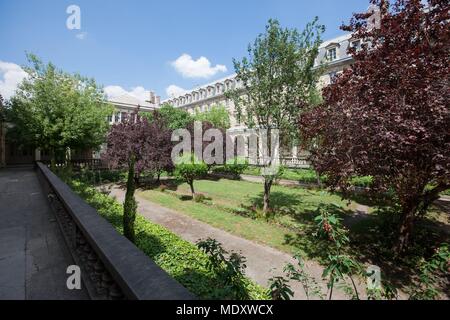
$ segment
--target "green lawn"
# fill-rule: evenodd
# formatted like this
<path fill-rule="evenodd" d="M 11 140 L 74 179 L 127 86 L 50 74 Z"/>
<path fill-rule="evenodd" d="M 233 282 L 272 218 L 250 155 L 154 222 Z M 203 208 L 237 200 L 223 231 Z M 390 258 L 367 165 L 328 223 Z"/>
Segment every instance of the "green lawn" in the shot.
<path fill-rule="evenodd" d="M 365 217 L 355 216 L 353 212 L 357 205 L 356 201 L 367 204 L 363 196 L 358 196 L 351 202 L 342 199 L 337 195 L 325 191 L 273 186 L 271 196 L 271 205 L 274 210 L 272 217 L 266 220 L 261 213 L 263 184 L 224 179 L 195 181 L 196 191 L 206 196 L 206 201 L 202 203 L 192 202 L 188 185 L 174 180 L 165 181 L 164 193 L 158 188 L 137 191 L 139 195 L 155 203 L 170 208 L 238 236 L 290 253 L 300 252 L 310 259 L 323 263 L 327 261 L 327 243 L 317 240 L 313 233 L 315 229 L 313 220 L 319 205 L 323 205 L 345 220 L 351 241 L 345 250 L 359 261 L 380 266 L 384 271 L 385 278 L 400 288 L 411 288 L 417 279 L 420 261 L 425 257 L 430 257 L 430 250 L 439 244 L 448 241 L 448 234 L 442 233 L 442 229 L 448 228 L 450 222 L 446 213 L 434 205 L 427 216 L 417 221 L 415 236 L 410 252 L 403 259 L 393 261 L 391 247 L 395 230 L 395 216 L 388 205 L 369 208 L 369 215 Z M 380 209 L 379 215 L 374 211 Z M 388 212 L 384 216 L 381 211 Z"/>
<path fill-rule="evenodd" d="M 216 181 L 212 180 L 201 180 L 195 182 L 196 192 L 201 193 L 208 198 L 204 203 L 197 203 L 191 200 L 188 184 L 182 183 L 170 183 L 164 193 L 157 189 L 151 190 L 139 191 L 139 195 L 151 201 L 183 213 L 211 225 L 251 240 L 291 253 L 299 250 L 310 256 L 317 256 L 316 248 L 312 237 L 305 236 L 310 230 L 315 211 L 320 204 L 330 205 L 330 209 L 344 216 L 350 214 L 354 204 L 349 204 L 338 196 L 324 191 L 314 191 L 298 188 L 291 188 L 280 186 L 273 186 L 271 196 L 271 204 L 274 209 L 273 217 L 268 221 L 256 218 L 261 217 L 262 195 L 262 185 L 250 182 L 221 179 Z"/>

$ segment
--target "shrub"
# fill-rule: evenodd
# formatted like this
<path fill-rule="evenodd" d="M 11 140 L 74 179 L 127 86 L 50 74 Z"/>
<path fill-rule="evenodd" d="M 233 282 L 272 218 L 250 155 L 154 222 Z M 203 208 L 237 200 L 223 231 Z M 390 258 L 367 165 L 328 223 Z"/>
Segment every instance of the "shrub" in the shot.
<path fill-rule="evenodd" d="M 193 198 L 195 198 L 194 181 L 195 180 L 200 178 L 208 173 L 208 167 L 203 161 L 199 161 L 194 154 L 186 154 L 177 159 L 175 166 L 174 174 L 177 178 L 182 180 L 186 182 L 190 187 Z"/>
<path fill-rule="evenodd" d="M 288 283 L 288 280 L 283 277 L 279 276 L 278 277 L 274 277 L 270 279 L 269 280 L 269 289 L 272 300 L 291 300 L 291 297 L 293 297 L 294 293 Z"/>
<path fill-rule="evenodd" d="M 245 263 L 246 259 L 241 254 L 234 252 L 230 253 L 223 249 L 222 245 L 215 239 L 207 238 L 209 239 L 197 241 L 197 247 L 208 255 L 209 261 L 207 265 L 210 271 L 215 273 L 219 276 L 218 278 L 229 299 L 245 300 L 249 299 L 249 293 L 245 284 L 245 280 L 244 271 L 246 267 Z"/>
<path fill-rule="evenodd" d="M 164 192 L 168 189 L 167 185 L 163 184 L 159 185 L 158 189 L 160 192 Z"/>
<path fill-rule="evenodd" d="M 448 274 L 450 270 L 450 255 L 449 244 L 443 243 L 440 247 L 436 249 L 432 257 L 427 261 L 423 259 L 420 263 L 420 273 L 419 277 L 420 283 L 415 287 L 410 296 L 410 300 L 436 300 L 439 296 L 439 291 L 435 288 L 439 278 L 438 275 L 439 273 Z"/>
<path fill-rule="evenodd" d="M 230 292 L 223 286 L 219 275 L 208 267 L 209 260 L 207 255 L 200 250 L 194 245 L 186 241 L 164 228 L 147 220 L 141 216 L 137 214 L 135 227 L 136 229 L 136 246 L 146 254 L 170 275 L 198 297 L 202 299 L 225 299 L 229 298 Z M 68 182 L 74 191 L 82 197 L 87 202 L 98 210 L 99 214 L 107 220 L 115 227 L 118 232 L 123 234 L 122 218 L 123 212 L 123 208 L 116 200 L 105 195 L 81 181 L 74 180 Z M 260 300 L 264 300 L 269 298 L 265 290 L 247 278 L 243 278 L 242 281 L 248 294 L 250 299 Z"/>
<path fill-rule="evenodd" d="M 235 158 L 227 161 L 227 162 L 223 167 L 224 172 L 232 175 L 236 177 L 240 176 L 248 167 L 248 162 L 245 158 L 239 157 Z"/>
<path fill-rule="evenodd" d="M 196 193 L 194 196 L 194 198 L 193 198 L 195 202 L 200 203 L 204 202 L 207 199 L 205 195 L 200 193 Z"/>

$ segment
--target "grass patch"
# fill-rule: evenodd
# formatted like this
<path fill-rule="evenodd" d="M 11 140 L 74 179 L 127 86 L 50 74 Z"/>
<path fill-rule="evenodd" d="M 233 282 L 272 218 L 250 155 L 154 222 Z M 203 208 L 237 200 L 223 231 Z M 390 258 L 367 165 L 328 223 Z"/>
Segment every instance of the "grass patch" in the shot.
<path fill-rule="evenodd" d="M 272 186 L 271 201 L 273 212 L 269 220 L 257 218 L 262 216 L 261 208 L 263 196 L 261 184 L 223 179 L 218 180 L 201 180 L 195 182 L 195 187 L 198 192 L 204 195 L 207 200 L 199 203 L 190 200 L 190 190 L 187 184 L 174 181 L 170 183 L 166 181 L 165 192 L 161 192 L 157 189 L 152 190 L 138 191 L 139 195 L 150 201 L 180 212 L 216 227 L 255 242 L 261 243 L 292 254 L 299 250 L 311 258 L 322 257 L 320 248 L 311 233 L 315 211 L 320 204 L 328 205 L 330 210 L 342 216 L 349 216 L 353 205 L 343 200 L 338 196 L 327 192 L 277 186 Z"/>
<path fill-rule="evenodd" d="M 275 185 L 272 190 L 271 199 L 273 214 L 269 220 L 261 218 L 258 214 L 262 205 L 262 184 L 223 179 L 195 181 L 196 190 L 205 196 L 206 200 L 201 203 L 197 203 L 189 199 L 190 189 L 185 183 L 174 181 L 165 181 L 165 192 L 154 190 L 139 191 L 139 195 L 148 200 L 187 215 L 221 229 L 250 240 L 268 245 L 291 254 L 299 251 L 308 257 L 322 263 L 326 262 L 328 250 L 323 242 L 317 241 L 313 234 L 315 228 L 313 220 L 320 204 L 325 205 L 328 211 L 342 218 L 349 229 L 350 243 L 344 251 L 363 263 L 379 265 L 383 271 L 384 277 L 399 287 L 408 290 L 417 280 L 418 265 L 423 257 L 428 258 L 436 246 L 443 242 L 448 242 L 448 237 L 440 230 L 448 227 L 447 215 L 434 206 L 426 217 L 417 222 L 414 242 L 408 255 L 398 261 L 393 259 L 391 247 L 395 237 L 396 224 L 395 220 L 398 216 L 394 213 L 394 209 L 387 206 L 371 207 L 366 215 L 354 215 L 353 211 L 358 206 L 357 202 L 342 200 L 340 196 L 325 191 L 286 187 Z"/>

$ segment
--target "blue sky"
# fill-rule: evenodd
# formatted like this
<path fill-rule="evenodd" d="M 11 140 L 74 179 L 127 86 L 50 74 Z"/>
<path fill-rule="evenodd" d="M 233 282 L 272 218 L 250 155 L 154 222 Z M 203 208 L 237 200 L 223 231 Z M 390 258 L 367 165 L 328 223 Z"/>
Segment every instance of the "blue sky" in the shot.
<path fill-rule="evenodd" d="M 0 0 L 0 94 L 12 89 L 15 80 L 23 74 L 17 66 L 26 64 L 25 51 L 34 52 L 46 62 L 51 61 L 68 72 L 77 72 L 95 79 L 109 89 L 111 96 L 128 90 L 139 97 L 144 90 L 153 90 L 163 97 L 167 97 L 166 91 L 169 86 L 188 89 L 234 73 L 232 59 L 245 56 L 248 43 L 253 41 L 258 34 L 264 31 L 264 26 L 269 18 L 277 18 L 283 26 L 301 29 L 317 15 L 326 28 L 324 40 L 344 34 L 338 27 L 350 18 L 353 12 L 363 12 L 368 6 L 368 0 L 225 0 L 217 1 L 197 0 L 185 1 L 165 0 L 161 1 L 77 0 L 66 1 L 46 0 Z M 66 26 L 66 21 L 69 16 L 66 12 L 67 7 L 72 4 L 81 7 L 81 30 L 69 30 Z"/>

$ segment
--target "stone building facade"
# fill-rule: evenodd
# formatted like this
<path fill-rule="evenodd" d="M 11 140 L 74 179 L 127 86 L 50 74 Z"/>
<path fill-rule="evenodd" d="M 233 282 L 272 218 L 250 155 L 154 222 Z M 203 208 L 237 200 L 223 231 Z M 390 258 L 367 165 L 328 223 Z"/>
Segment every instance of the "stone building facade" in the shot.
<path fill-rule="evenodd" d="M 239 122 L 236 116 L 236 112 L 234 102 L 226 97 L 225 93 L 229 90 L 242 88 L 242 84 L 236 79 L 236 73 L 229 76 L 193 89 L 186 92 L 181 95 L 171 97 L 161 102 L 161 104 L 169 104 L 185 110 L 191 114 L 198 112 L 204 112 L 210 110 L 213 106 L 220 105 L 224 106 L 228 110 L 230 117 L 231 127 L 229 131 L 231 136 L 249 138 L 245 135 L 248 129 L 244 124 Z M 322 88 L 333 82 L 335 77 L 342 72 L 352 64 L 353 60 L 352 56 L 347 53 L 348 48 L 352 46 L 357 48 L 361 46 L 361 40 L 353 38 L 351 34 L 348 34 L 323 42 L 320 47 L 318 56 L 316 59 L 316 68 L 323 67 L 324 71 L 319 80 L 318 86 Z M 306 154 L 300 150 L 297 146 L 293 146 L 291 150 L 283 150 L 281 155 L 283 163 L 287 166 L 294 167 L 307 167 Z"/>
<path fill-rule="evenodd" d="M 44 150 L 30 147 L 17 146 L 8 141 L 6 134 L 8 126 L 12 126 L 12 124 L 6 123 L 0 119 L 0 167 L 7 165 L 13 165 L 30 164 L 36 161 L 50 161 L 50 154 Z M 149 112 L 158 107 L 160 103 L 160 98 L 153 92 L 149 92 L 149 100 L 145 101 L 141 101 L 134 97 L 127 95 L 122 96 L 108 100 L 108 101 L 115 109 L 114 113 L 106 120 L 111 124 L 120 122 L 127 116 L 135 111 L 139 107 L 142 112 Z M 75 160 L 82 160 L 99 159 L 102 150 L 106 147 L 104 145 L 98 150 L 87 149 L 83 150 L 71 150 L 71 158 Z"/>

